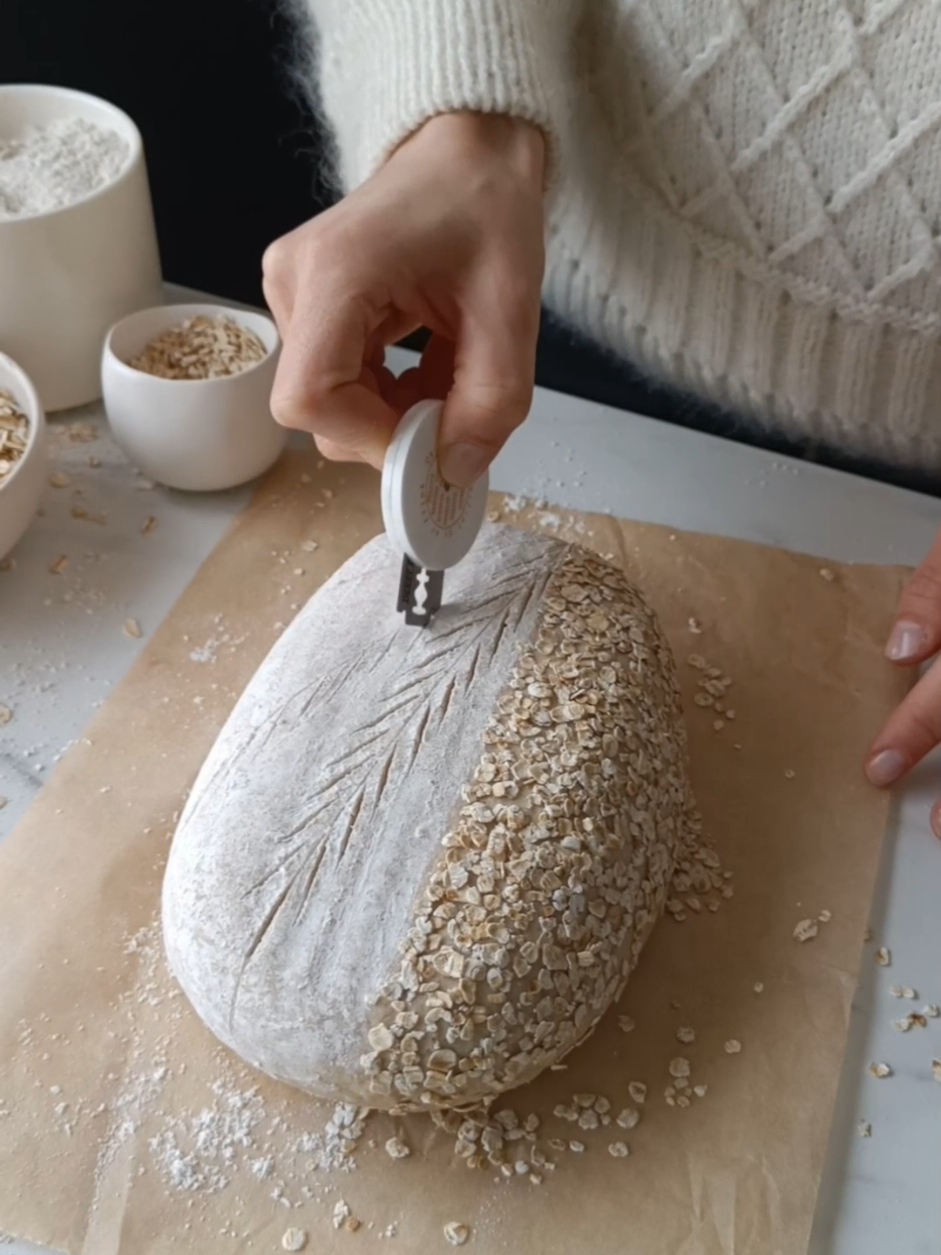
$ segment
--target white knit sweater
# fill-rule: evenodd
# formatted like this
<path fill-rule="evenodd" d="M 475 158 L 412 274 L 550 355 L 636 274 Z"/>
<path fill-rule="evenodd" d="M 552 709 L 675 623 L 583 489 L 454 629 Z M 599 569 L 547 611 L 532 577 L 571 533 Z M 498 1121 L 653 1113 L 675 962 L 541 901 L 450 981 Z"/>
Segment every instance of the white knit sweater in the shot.
<path fill-rule="evenodd" d="M 941 4 L 936 0 L 307 0 L 318 32 L 319 101 L 336 137 L 341 181 L 349 189 L 369 176 L 403 138 L 434 114 L 457 109 L 503 112 L 537 122 L 549 139 L 551 165 L 545 298 L 552 309 L 644 370 L 758 421 L 765 429 L 903 466 L 941 473 Z"/>

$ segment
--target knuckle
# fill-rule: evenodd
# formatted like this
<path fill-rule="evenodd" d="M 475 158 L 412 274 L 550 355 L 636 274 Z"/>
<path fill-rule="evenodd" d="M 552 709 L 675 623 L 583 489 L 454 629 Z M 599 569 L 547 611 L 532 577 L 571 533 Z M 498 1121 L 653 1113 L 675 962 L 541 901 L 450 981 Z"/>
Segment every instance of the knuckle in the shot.
<path fill-rule="evenodd" d="M 286 237 L 282 237 L 269 244 L 262 255 L 262 270 L 264 282 L 276 282 L 287 271 L 288 255 L 291 250 Z"/>
<path fill-rule="evenodd" d="M 904 590 L 903 597 L 911 602 L 929 603 L 941 610 L 941 553 L 936 556 L 932 553 L 916 570 Z"/>
<path fill-rule="evenodd" d="M 310 430 L 317 408 L 317 395 L 311 390 L 276 386 L 271 395 L 271 412 L 276 422 L 283 427 L 299 430 Z"/>
<path fill-rule="evenodd" d="M 516 430 L 528 417 L 532 396 L 532 389 L 516 382 L 506 384 L 480 385 L 475 391 L 473 399 L 477 420 L 484 428 L 479 437 L 481 443 L 495 446 L 500 442 L 489 434 L 495 429 L 501 433 L 508 433 Z"/>
<path fill-rule="evenodd" d="M 919 708 L 916 708 L 908 712 L 903 730 L 906 740 L 926 746 L 931 746 L 937 743 L 941 737 L 941 730 L 928 712 Z"/>

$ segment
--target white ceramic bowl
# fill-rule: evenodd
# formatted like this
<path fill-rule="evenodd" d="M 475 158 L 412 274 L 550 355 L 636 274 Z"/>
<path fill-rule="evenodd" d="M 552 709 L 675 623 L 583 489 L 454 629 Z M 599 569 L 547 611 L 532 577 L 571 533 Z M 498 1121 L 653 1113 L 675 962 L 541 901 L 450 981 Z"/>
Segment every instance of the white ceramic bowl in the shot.
<path fill-rule="evenodd" d="M 102 361 L 102 382 L 106 411 L 116 439 L 133 464 L 149 477 L 172 488 L 200 491 L 230 488 L 255 478 L 275 463 L 289 435 L 271 416 L 270 399 L 280 342 L 274 323 L 264 315 L 208 304 L 185 304 L 144 310 L 123 319 L 107 334 Z M 150 375 L 126 364 L 155 336 L 197 314 L 230 316 L 259 336 L 268 351 L 264 359 L 236 375 L 204 380 L 172 380 Z"/>
<path fill-rule="evenodd" d="M 4 354 L 0 353 L 0 389 L 12 395 L 18 407 L 29 419 L 29 434 L 26 450 L 11 472 L 0 481 L 0 558 L 4 557 L 16 544 L 34 517 L 42 495 L 47 465 L 46 442 L 46 428 L 43 408 L 33 384 L 22 368 Z"/>
<path fill-rule="evenodd" d="M 47 412 L 78 405 L 100 398 L 100 360 L 102 343 L 108 328 L 125 313 L 158 303 L 162 297 L 159 257 L 141 136 L 131 119 L 116 107 L 84 93 L 51 86 L 0 86 L 0 139 L 20 138 L 29 129 L 69 117 L 80 117 L 118 132 L 128 144 L 130 158 L 116 180 L 65 208 L 31 216 L 0 220 L 0 349 L 12 355 L 30 375 Z"/>

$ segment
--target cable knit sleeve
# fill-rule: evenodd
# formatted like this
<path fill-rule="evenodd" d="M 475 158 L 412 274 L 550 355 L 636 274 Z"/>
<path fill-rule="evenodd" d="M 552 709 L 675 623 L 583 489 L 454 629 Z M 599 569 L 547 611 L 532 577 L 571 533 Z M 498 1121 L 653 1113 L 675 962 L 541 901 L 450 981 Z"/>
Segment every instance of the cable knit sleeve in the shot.
<path fill-rule="evenodd" d="M 336 138 L 339 180 L 346 191 L 354 188 L 375 171 L 401 142 L 432 116 L 461 109 L 507 114 L 531 121 L 542 129 L 548 142 L 550 182 L 557 160 L 565 103 L 563 66 L 580 0 L 303 0 L 314 22 L 319 105 Z"/>

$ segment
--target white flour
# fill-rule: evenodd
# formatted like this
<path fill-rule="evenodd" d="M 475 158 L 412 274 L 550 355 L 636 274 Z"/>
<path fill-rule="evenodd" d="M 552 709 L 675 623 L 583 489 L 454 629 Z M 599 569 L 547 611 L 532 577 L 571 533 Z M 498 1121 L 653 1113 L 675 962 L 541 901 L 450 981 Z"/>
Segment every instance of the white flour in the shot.
<path fill-rule="evenodd" d="M 58 210 L 73 204 L 116 179 L 128 161 L 129 145 L 118 133 L 80 118 L 64 118 L 29 130 L 19 139 L 0 139 L 0 221 L 22 218 Z"/>

